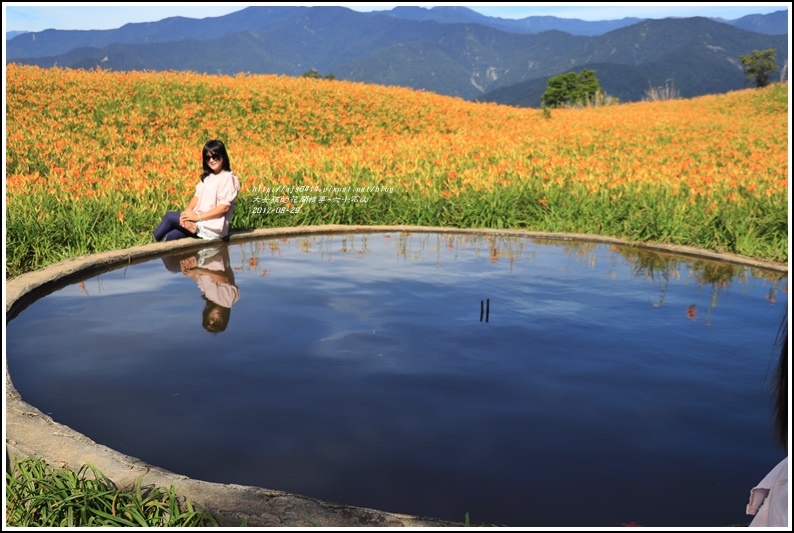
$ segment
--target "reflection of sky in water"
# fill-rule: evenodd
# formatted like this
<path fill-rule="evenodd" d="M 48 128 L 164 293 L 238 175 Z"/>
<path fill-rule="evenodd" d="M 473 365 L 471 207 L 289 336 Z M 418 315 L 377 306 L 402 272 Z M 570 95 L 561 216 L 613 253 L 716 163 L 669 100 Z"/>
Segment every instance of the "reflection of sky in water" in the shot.
<path fill-rule="evenodd" d="M 690 260 L 670 258 L 665 267 L 649 273 L 635 274 L 631 263 L 604 244 L 580 244 L 502 236 L 489 238 L 485 236 L 420 234 L 398 235 L 312 236 L 229 245 L 229 251 L 239 285 L 261 280 L 290 286 L 303 285 L 308 280 L 317 291 L 336 291 L 352 295 L 366 295 L 369 287 L 378 282 L 400 283 L 425 280 L 438 287 L 458 287 L 476 275 L 478 285 L 483 288 L 483 298 L 487 297 L 487 282 L 507 276 L 516 280 L 512 290 L 528 299 L 514 298 L 517 306 L 528 313 L 539 308 L 530 298 L 542 286 L 542 294 L 559 296 L 543 302 L 543 314 L 576 312 L 582 307 L 572 296 L 598 292 L 605 286 L 610 286 L 616 297 L 628 281 L 646 288 L 648 301 L 655 306 L 696 305 L 702 310 L 730 305 L 731 295 L 736 291 L 751 292 L 760 287 L 767 302 L 770 293 L 777 294 L 786 286 L 785 276 L 776 284 L 752 274 L 759 271 L 747 267 L 729 266 L 735 273 L 725 287 L 706 285 L 689 270 Z M 157 260 L 131 265 L 62 289 L 48 297 L 71 297 L 77 294 L 96 296 L 156 294 L 183 282 L 176 273 L 167 271 Z M 344 308 L 346 299 L 340 296 L 335 301 Z M 327 275 L 322 269 L 333 268 L 333 275 Z M 674 298 L 683 291 L 688 299 Z M 489 246 L 500 251 L 492 257 Z M 583 273 L 587 274 L 587 284 L 581 283 Z M 636 293 L 637 286 L 627 289 Z"/>
<path fill-rule="evenodd" d="M 599 298 L 602 315 L 587 317 L 619 329 L 643 320 L 677 320 L 690 311 L 690 322 L 702 321 L 701 326 L 710 325 L 722 309 L 730 308 L 735 293 L 755 294 L 753 303 L 762 312 L 770 307 L 769 295 L 777 293 L 787 284 L 785 279 L 775 283 L 751 276 L 751 268 L 723 265 L 734 273 L 724 285 L 706 283 L 680 258 L 667 260 L 662 267 L 637 273 L 633 264 L 606 245 L 546 243 L 511 237 L 488 238 L 480 236 L 448 236 L 412 234 L 410 238 L 391 234 L 351 237 L 325 236 L 279 241 L 262 241 L 232 247 L 231 253 L 238 272 L 238 283 L 243 286 L 265 273 L 266 282 L 304 296 L 311 290 L 314 298 L 325 299 L 330 291 L 335 295 L 326 305 L 339 311 L 356 312 L 376 320 L 378 315 L 361 306 L 361 298 L 377 296 L 378 283 L 401 284 L 405 303 L 410 304 L 410 296 L 422 303 L 421 296 L 435 289 L 445 293 L 426 304 L 445 308 L 447 315 L 468 317 L 479 312 L 479 301 L 491 297 L 491 313 L 502 323 L 529 319 L 547 322 L 586 311 L 593 306 L 592 298 Z M 609 305 L 611 298 L 624 306 L 626 298 L 636 308 L 614 308 Z M 508 281 L 502 289 L 490 286 L 492 282 L 504 283 L 505 277 Z M 376 301 L 379 307 L 388 306 L 389 301 Z"/>
<path fill-rule="evenodd" d="M 143 263 L 133 264 L 91 277 L 83 282 L 64 287 L 46 297 L 51 298 L 66 297 L 70 298 L 81 294 L 87 296 L 109 296 L 129 294 L 135 294 L 156 293 L 173 282 L 174 273 L 166 270 L 160 261 L 153 260 Z"/>
<path fill-rule="evenodd" d="M 767 385 L 774 361 L 772 344 L 788 301 L 787 278 L 746 268 L 615 248 L 605 245 L 485 235 L 392 234 L 307 236 L 229 244 L 228 261 L 240 298 L 232 307 L 227 331 L 212 335 L 201 328 L 201 312 L 205 305 L 195 281 L 157 259 L 117 269 L 62 289 L 34 303 L 8 324 L 9 369 L 24 399 L 98 441 L 171 470 L 204 479 L 263 486 L 356 505 L 459 520 L 470 510 L 475 520 L 514 525 L 615 525 L 632 520 L 649 525 L 728 525 L 742 521 L 746 493 L 780 458 L 769 428 Z M 560 524 L 570 502 L 576 502 L 578 515 Z M 698 500 L 701 505 L 684 507 L 674 502 Z M 488 300 L 488 322 L 479 314 Z"/>

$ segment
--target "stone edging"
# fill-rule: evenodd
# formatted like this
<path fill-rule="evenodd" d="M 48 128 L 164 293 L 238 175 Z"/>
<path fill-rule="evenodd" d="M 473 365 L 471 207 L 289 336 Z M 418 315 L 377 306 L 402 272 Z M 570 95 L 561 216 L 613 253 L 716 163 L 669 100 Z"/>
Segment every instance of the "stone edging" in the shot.
<path fill-rule="evenodd" d="M 170 472 L 108 448 L 59 423 L 24 401 L 14 387 L 6 366 L 6 447 L 7 461 L 33 456 L 42 458 L 52 465 L 67 467 L 76 471 L 85 463 L 93 465 L 121 487 L 131 487 L 140 481 L 144 486 L 173 487 L 179 496 L 208 508 L 224 527 L 239 527 L 244 523 L 253 527 L 452 527 L 463 524 L 337 504 L 288 493 L 256 487 L 200 481 Z M 59 286 L 89 274 L 125 263 L 138 262 L 164 254 L 171 250 L 201 248 L 207 241 L 188 239 L 164 243 L 155 243 L 70 259 L 43 269 L 21 275 L 6 282 L 6 320 L 12 318 L 29 304 Z M 532 232 L 517 230 L 466 229 L 416 226 L 368 226 L 328 225 L 236 231 L 230 235 L 229 242 L 306 234 L 402 232 L 491 234 L 627 245 L 645 249 L 729 262 L 787 273 L 787 265 L 765 262 L 732 255 L 715 253 L 688 247 L 630 243 L 624 240 L 591 235 Z"/>

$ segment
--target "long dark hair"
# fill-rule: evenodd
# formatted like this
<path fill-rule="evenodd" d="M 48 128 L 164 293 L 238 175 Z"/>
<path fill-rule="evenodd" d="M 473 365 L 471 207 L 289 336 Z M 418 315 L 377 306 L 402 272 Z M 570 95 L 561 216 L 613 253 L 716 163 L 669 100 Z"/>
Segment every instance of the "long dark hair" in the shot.
<path fill-rule="evenodd" d="M 202 315 L 202 327 L 211 333 L 217 333 L 225 331 L 229 322 L 231 309 L 216 303 L 203 296 L 202 297 L 205 301 L 205 306 Z M 216 311 L 215 320 L 211 320 L 213 311 Z"/>
<path fill-rule="evenodd" d="M 200 177 L 202 181 L 209 175 L 213 173 L 212 169 L 209 167 L 207 157 L 210 155 L 220 155 L 222 158 L 222 168 L 227 171 L 231 171 L 231 167 L 229 158 L 224 142 L 214 139 L 207 142 L 204 146 L 202 152 L 202 161 L 203 171 Z"/>
<path fill-rule="evenodd" d="M 789 399 L 788 394 L 788 332 L 787 319 L 785 319 L 782 324 L 778 333 L 778 343 L 780 347 L 780 354 L 773 385 L 774 387 L 774 419 L 776 435 L 780 444 L 787 448 L 788 446 L 788 428 L 789 418 L 788 403 Z"/>

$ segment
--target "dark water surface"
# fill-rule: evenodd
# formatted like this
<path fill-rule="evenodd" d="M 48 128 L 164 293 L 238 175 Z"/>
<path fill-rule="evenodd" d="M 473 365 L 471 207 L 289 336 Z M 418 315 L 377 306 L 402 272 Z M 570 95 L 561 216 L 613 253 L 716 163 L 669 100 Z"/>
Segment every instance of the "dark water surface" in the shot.
<path fill-rule="evenodd" d="M 770 382 L 776 364 L 775 337 L 788 304 L 787 275 L 606 245 L 502 236 L 420 233 L 297 236 L 253 241 L 125 266 L 65 287 L 33 303 L 7 324 L 7 359 L 13 382 L 25 401 L 102 444 L 180 474 L 210 481 L 260 486 L 351 505 L 452 520 L 518 526 L 619 526 L 630 521 L 646 526 L 723 526 L 750 522 L 744 511 L 749 491 L 786 453 L 773 442 Z M 214 327 L 203 323 L 203 311 L 216 318 Z"/>

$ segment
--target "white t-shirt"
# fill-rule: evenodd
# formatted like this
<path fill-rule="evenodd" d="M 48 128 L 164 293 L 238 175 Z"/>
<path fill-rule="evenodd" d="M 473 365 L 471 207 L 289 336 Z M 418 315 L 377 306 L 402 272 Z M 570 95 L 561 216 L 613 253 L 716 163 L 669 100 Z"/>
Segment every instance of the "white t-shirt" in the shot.
<path fill-rule="evenodd" d="M 772 469 L 762 481 L 750 491 L 750 497 L 746 512 L 749 515 L 755 515 L 749 527 L 788 527 L 788 466 L 786 457 Z"/>
<path fill-rule="evenodd" d="M 230 205 L 229 209 L 224 216 L 197 222 L 197 235 L 205 239 L 224 238 L 228 233 L 236 199 L 240 186 L 238 177 L 232 171 L 223 171 L 218 174 L 210 174 L 197 184 L 195 196 L 199 198 L 194 210 L 198 214 L 211 210 L 220 204 Z"/>

